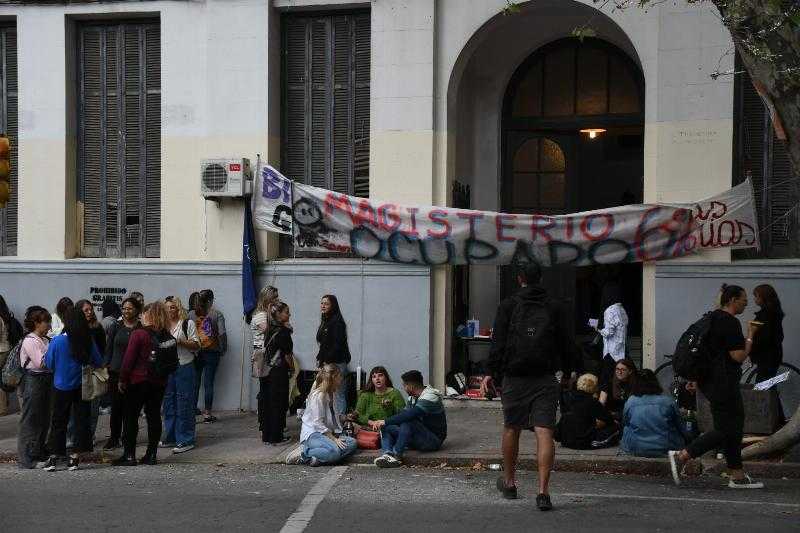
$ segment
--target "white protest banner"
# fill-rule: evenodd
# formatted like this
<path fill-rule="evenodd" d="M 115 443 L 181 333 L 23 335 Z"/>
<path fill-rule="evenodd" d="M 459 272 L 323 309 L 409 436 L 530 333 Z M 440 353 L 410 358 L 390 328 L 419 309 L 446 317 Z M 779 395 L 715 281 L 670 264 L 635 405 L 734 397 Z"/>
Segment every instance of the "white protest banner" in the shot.
<path fill-rule="evenodd" d="M 292 182 L 271 166 L 267 165 L 261 169 L 256 179 L 253 203 L 253 221 L 256 228 L 285 234 L 292 234 L 291 198 L 292 192 Z"/>
<path fill-rule="evenodd" d="M 559 216 L 498 213 L 440 207 L 410 207 L 361 198 L 296 183 L 293 196 L 294 246 L 311 251 L 352 253 L 358 256 L 385 261 L 413 264 L 508 264 L 535 260 L 543 265 L 568 264 L 579 266 L 597 264 L 663 260 L 715 248 L 758 248 L 758 232 L 751 185 L 748 181 L 710 198 L 691 204 L 655 204 L 633 205 Z"/>

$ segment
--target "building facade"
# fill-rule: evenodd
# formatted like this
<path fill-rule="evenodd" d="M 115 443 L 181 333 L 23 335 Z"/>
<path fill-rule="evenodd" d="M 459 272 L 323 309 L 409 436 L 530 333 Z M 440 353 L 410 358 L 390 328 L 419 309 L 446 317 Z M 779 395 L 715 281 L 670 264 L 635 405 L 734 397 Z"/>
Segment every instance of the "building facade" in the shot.
<path fill-rule="evenodd" d="M 0 122 L 14 142 L 14 198 L 0 214 L 0 292 L 18 315 L 31 303 L 53 308 L 59 297 L 141 290 L 147 300 L 211 287 L 228 319 L 230 346 L 218 375 L 219 408 L 253 408 L 256 394 L 249 377 L 249 332 L 241 319 L 240 272 L 243 199 L 205 200 L 200 193 L 200 163 L 203 158 L 260 156 L 297 181 L 408 205 L 442 205 L 499 211 L 563 213 L 637 202 L 684 202 L 710 196 L 749 176 L 756 183 L 763 251 L 733 256 L 720 252 L 667 263 L 548 271 L 547 286 L 572 307 L 577 337 L 587 317 L 598 316 L 599 288 L 610 279 L 621 283 L 632 320 L 632 354 L 650 368 L 660 362 L 691 319 L 712 305 L 721 283 L 774 283 L 792 320 L 800 295 L 795 185 L 786 183 L 788 161 L 747 78 L 736 75 L 731 39 L 709 6 L 683 3 L 600 12 L 590 0 L 536 0 L 508 13 L 505 0 L 232 0 L 156 1 L 0 2 L 0 50 L 3 84 Z M 454 325 L 473 317 L 490 326 L 498 300 L 511 290 L 508 269 L 485 266 L 428 268 L 337 257 L 313 257 L 270 234 L 260 233 L 260 284 L 276 285 L 293 310 L 297 354 L 304 368 L 314 368 L 319 297 L 332 292 L 339 297 L 349 329 L 353 368 L 384 364 L 393 375 L 418 367 L 438 387 L 462 357 L 453 338 Z M 796 361 L 800 338 L 787 327 L 785 352 Z M 589 25 L 593 36 L 575 39 L 573 29 Z"/>

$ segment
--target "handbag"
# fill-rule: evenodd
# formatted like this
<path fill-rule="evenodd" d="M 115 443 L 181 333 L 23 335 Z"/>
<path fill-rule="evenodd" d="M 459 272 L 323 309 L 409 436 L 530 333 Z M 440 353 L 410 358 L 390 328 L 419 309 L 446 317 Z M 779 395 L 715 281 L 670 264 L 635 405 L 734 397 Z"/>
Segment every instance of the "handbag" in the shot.
<path fill-rule="evenodd" d="M 367 430 L 361 429 L 357 432 L 356 437 L 357 445 L 359 449 L 375 450 L 380 448 L 380 434 L 381 433 Z"/>
<path fill-rule="evenodd" d="M 108 392 L 108 382 L 109 376 L 107 368 L 94 368 L 89 365 L 84 365 L 82 368 L 81 393 L 81 399 L 84 401 L 90 401 L 100 397 Z"/>
<path fill-rule="evenodd" d="M 273 362 L 275 358 L 274 357 L 270 360 L 267 360 L 267 355 L 271 344 L 276 337 L 280 330 L 279 327 L 272 335 L 269 340 L 262 349 L 255 349 L 252 356 L 252 377 L 257 378 L 264 378 L 268 376 L 272 368 L 275 366 Z"/>

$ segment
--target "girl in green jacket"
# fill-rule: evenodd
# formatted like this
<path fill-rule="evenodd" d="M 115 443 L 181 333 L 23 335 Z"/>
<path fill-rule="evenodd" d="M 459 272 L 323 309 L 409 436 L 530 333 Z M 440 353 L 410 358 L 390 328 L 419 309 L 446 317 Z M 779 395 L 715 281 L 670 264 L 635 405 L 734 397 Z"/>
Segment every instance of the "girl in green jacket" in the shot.
<path fill-rule="evenodd" d="M 359 394 L 355 413 L 350 414 L 352 419 L 362 426 L 368 426 L 371 421 L 384 420 L 402 410 L 405 406 L 405 402 L 400 392 L 393 388 L 392 382 L 386 369 L 382 366 L 376 366 L 370 372 L 369 377 L 363 389 Z"/>

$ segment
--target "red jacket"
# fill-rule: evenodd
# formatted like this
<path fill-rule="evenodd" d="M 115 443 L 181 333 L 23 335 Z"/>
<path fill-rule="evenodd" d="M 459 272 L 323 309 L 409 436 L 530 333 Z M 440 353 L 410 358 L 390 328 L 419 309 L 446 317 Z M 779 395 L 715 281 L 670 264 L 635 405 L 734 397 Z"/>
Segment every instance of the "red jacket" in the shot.
<path fill-rule="evenodd" d="M 166 380 L 156 377 L 151 371 L 150 357 L 154 348 L 151 338 L 152 332 L 149 328 L 142 328 L 132 331 L 123 360 L 119 380 L 125 384 L 136 384 L 147 382 L 163 386 L 166 384 Z"/>

